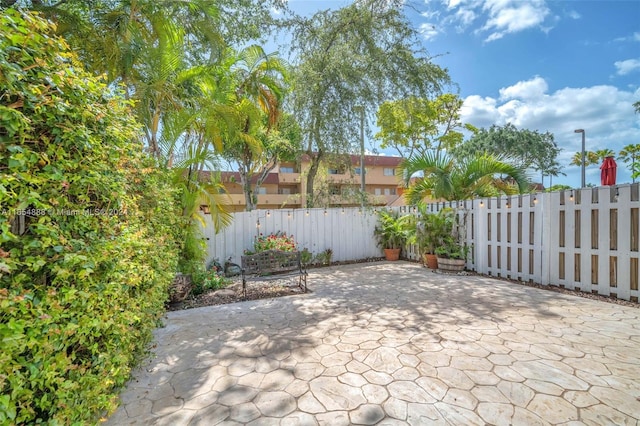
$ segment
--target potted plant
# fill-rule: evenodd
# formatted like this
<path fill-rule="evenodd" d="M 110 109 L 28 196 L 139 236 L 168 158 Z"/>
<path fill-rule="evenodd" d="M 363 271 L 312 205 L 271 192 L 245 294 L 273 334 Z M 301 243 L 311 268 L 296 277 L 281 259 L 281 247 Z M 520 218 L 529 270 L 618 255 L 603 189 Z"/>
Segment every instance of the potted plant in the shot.
<path fill-rule="evenodd" d="M 379 222 L 374 231 L 374 236 L 376 237 L 378 246 L 384 249 L 386 260 L 398 260 L 400 254 L 401 248 L 405 246 L 409 238 L 408 216 L 400 216 L 398 212 L 383 210 L 378 212 Z"/>
<path fill-rule="evenodd" d="M 454 221 L 454 210 L 450 208 L 441 209 L 438 213 L 428 213 L 425 208 L 425 205 L 420 205 L 420 216 L 417 223 L 415 239 L 424 260 L 425 265 L 431 269 L 437 269 L 438 265 L 437 261 L 436 248 L 443 245 L 446 238 L 450 236 Z"/>
<path fill-rule="evenodd" d="M 466 260 L 470 247 L 465 244 L 461 244 L 454 235 L 449 235 L 435 250 L 437 257 L 438 269 L 450 272 L 459 272 L 464 270 Z"/>

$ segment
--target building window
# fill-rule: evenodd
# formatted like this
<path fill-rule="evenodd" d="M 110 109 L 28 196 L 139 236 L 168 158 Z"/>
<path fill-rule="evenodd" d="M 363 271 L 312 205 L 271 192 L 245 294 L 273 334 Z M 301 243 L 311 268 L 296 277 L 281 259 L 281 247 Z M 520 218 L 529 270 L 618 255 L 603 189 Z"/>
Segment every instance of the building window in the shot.
<path fill-rule="evenodd" d="M 280 190 L 280 194 L 286 195 L 290 195 L 291 193 L 291 189 L 289 188 L 281 188 Z"/>
<path fill-rule="evenodd" d="M 360 175 L 361 173 L 361 169 L 362 168 L 358 167 L 354 169 L 354 173 L 357 175 Z M 366 167 L 364 173 L 366 174 Z"/>
<path fill-rule="evenodd" d="M 267 188 L 263 187 L 259 187 L 258 190 L 258 194 L 263 194 L 261 195 L 267 194 Z"/>
<path fill-rule="evenodd" d="M 375 191 L 375 195 L 382 195 L 382 191 L 381 188 L 375 188 L 374 193 Z"/>
<path fill-rule="evenodd" d="M 293 167 L 289 166 L 281 166 L 280 169 L 280 173 L 294 173 L 294 171 Z"/>
<path fill-rule="evenodd" d="M 395 174 L 395 169 L 391 168 L 384 168 L 383 171 L 384 176 L 394 176 Z"/>
<path fill-rule="evenodd" d="M 384 191 L 384 195 L 396 195 L 396 188 L 385 188 Z"/>
<path fill-rule="evenodd" d="M 341 169 L 333 168 L 328 168 L 327 170 L 328 174 L 332 175 L 343 174 L 343 171 L 339 170 Z"/>

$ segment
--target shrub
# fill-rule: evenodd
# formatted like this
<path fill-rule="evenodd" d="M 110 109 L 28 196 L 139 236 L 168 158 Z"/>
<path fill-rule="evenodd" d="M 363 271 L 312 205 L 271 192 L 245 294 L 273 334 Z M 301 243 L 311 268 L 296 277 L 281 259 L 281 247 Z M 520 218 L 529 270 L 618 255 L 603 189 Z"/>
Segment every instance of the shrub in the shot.
<path fill-rule="evenodd" d="M 230 281 L 225 277 L 223 271 L 215 268 L 205 270 L 201 270 L 193 273 L 192 276 L 193 286 L 192 295 L 199 295 L 208 291 L 222 288 L 228 285 Z"/>
<path fill-rule="evenodd" d="M 245 254 L 254 254 L 269 250 L 277 250 L 291 252 L 297 250 L 295 241 L 293 235 L 287 236 L 287 233 L 278 232 L 264 237 L 262 234 L 255 238 L 253 251 L 249 250 L 245 250 Z"/>
<path fill-rule="evenodd" d="M 126 101 L 100 80 L 87 73 L 63 41 L 53 35 L 53 26 L 38 17 L 9 9 L 0 14 L 0 171 L 0 248 L 0 424 L 91 424 L 115 408 L 119 389 L 129 377 L 131 368 L 142 354 L 163 311 L 168 289 L 174 275 L 179 246 L 175 232 L 182 225 L 175 209 L 176 196 L 165 173 L 156 169 L 138 141 L 139 129 Z"/>

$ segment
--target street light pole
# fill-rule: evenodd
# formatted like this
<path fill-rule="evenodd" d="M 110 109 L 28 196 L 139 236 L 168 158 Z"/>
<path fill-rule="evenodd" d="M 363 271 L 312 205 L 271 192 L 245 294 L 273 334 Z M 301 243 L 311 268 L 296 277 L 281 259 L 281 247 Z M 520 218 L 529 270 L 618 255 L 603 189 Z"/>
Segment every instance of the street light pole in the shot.
<path fill-rule="evenodd" d="M 573 132 L 577 133 L 581 133 L 582 135 L 581 159 L 581 188 L 585 188 L 586 186 L 585 173 L 585 164 L 586 160 L 585 155 L 585 130 L 583 129 L 577 129 Z"/>
<path fill-rule="evenodd" d="M 364 131 L 365 109 L 363 105 L 356 105 L 353 110 L 360 113 L 360 165 L 361 187 L 361 205 L 364 210 L 365 204 L 365 161 L 364 138 Z"/>
<path fill-rule="evenodd" d="M 361 157 L 360 161 L 361 173 L 361 188 L 363 199 L 364 201 L 365 185 L 365 161 L 364 138 L 364 117 L 365 115 L 364 106 L 361 106 L 360 113 L 360 141 Z"/>

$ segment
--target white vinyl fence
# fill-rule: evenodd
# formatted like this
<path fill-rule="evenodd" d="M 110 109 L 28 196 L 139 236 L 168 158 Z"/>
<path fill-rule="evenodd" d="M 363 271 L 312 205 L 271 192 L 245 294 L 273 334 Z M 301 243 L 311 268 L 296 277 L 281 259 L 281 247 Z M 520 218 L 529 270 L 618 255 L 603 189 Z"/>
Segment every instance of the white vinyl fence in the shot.
<path fill-rule="evenodd" d="M 215 235 L 209 216 L 205 216 L 208 225 L 203 232 L 208 248 L 208 260 L 217 259 L 223 263 L 230 258 L 233 263 L 240 263 L 240 258 L 245 249 L 253 249 L 254 240 L 259 234 L 268 235 L 279 231 L 293 236 L 300 250 L 306 248 L 315 255 L 329 248 L 333 251 L 332 261 L 352 261 L 370 258 L 378 258 L 382 256 L 381 251 L 377 246 L 373 234 L 377 219 L 375 213 L 369 209 L 351 208 L 340 208 L 322 209 L 292 209 L 258 210 L 235 213 L 233 223 L 219 234 Z"/>
<path fill-rule="evenodd" d="M 553 285 L 630 300 L 638 301 L 639 293 L 640 185 L 634 184 L 494 198 L 430 204 L 428 209 L 434 213 L 446 206 L 457 208 L 460 221 L 465 220 L 466 242 L 473 247 L 466 267 L 479 273 L 545 285 Z M 232 225 L 216 236 L 212 231 L 212 226 L 206 226 L 204 233 L 208 246 L 209 260 L 216 258 L 223 262 L 230 258 L 234 263 L 239 263 L 242 252 L 253 247 L 253 240 L 256 235 L 281 231 L 293 235 L 300 248 L 306 248 L 315 254 L 329 248 L 333 250 L 333 261 L 351 261 L 381 257 L 382 253 L 373 236 L 376 220 L 375 211 L 353 208 L 333 208 L 328 209 L 264 210 L 236 213 Z M 406 257 L 413 260 L 420 258 L 415 247 L 407 247 Z M 410 207 L 395 208 L 404 214 L 414 214 L 414 209 Z"/>

